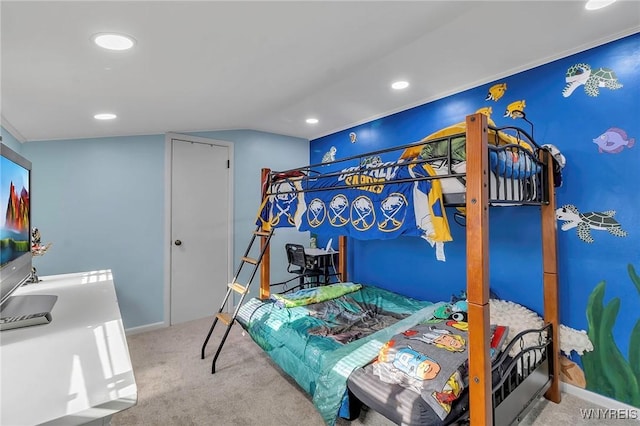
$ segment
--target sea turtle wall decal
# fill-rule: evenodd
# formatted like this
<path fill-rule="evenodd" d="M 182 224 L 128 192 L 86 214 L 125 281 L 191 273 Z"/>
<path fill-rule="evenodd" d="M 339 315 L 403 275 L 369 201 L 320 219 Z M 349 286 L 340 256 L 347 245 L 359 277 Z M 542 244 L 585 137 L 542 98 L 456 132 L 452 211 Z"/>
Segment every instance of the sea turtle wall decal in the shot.
<path fill-rule="evenodd" d="M 612 69 L 603 67 L 592 70 L 591 66 L 585 63 L 579 63 L 568 68 L 565 77 L 566 84 L 562 92 L 564 97 L 569 97 L 579 86 L 584 85 L 584 89 L 587 95 L 593 97 L 598 96 L 600 87 L 605 87 L 614 90 L 624 86 L 618 82 L 617 77 Z"/>
<path fill-rule="evenodd" d="M 331 146 L 329 151 L 328 151 L 324 154 L 322 159 L 322 163 L 326 163 L 335 161 L 335 155 L 337 151 L 337 149 L 335 146 Z"/>
<path fill-rule="evenodd" d="M 595 241 L 591 235 L 591 230 L 605 230 L 614 235 L 620 237 L 624 237 L 628 234 L 622 229 L 620 224 L 613 218 L 616 211 L 612 210 L 601 212 L 594 212 L 580 213 L 574 205 L 568 204 L 556 209 L 556 219 L 564 221 L 561 227 L 562 231 L 566 231 L 577 227 L 577 235 L 583 242 L 591 243 Z"/>

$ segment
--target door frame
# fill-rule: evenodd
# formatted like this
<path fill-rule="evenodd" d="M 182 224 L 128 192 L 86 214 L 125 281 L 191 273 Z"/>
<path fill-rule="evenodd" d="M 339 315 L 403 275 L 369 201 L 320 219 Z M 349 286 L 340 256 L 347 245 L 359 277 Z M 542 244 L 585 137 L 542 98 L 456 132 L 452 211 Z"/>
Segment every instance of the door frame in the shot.
<path fill-rule="evenodd" d="M 172 231 L 171 227 L 172 219 L 172 153 L 173 139 L 178 139 L 189 142 L 209 144 L 227 147 L 229 151 L 228 210 L 227 214 L 229 219 L 227 257 L 228 261 L 227 268 L 227 275 L 229 282 L 233 273 L 233 246 L 234 224 L 234 174 L 234 144 L 231 142 L 177 133 L 170 132 L 165 134 L 165 236 L 164 240 L 165 244 L 164 257 L 164 318 L 163 323 L 165 327 L 171 326 L 171 263 Z M 215 305 L 211 309 L 218 309 Z M 217 311 L 212 311 L 213 316 Z"/>

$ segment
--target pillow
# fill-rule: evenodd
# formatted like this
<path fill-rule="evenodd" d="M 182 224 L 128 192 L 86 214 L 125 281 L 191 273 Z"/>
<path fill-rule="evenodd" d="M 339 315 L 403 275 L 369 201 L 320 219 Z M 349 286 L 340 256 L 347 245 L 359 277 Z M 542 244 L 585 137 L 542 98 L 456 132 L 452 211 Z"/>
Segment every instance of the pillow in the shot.
<path fill-rule="evenodd" d="M 346 294 L 354 292 L 362 288 L 362 284 L 346 283 L 337 283 L 318 287 L 303 289 L 287 294 L 272 294 L 271 298 L 275 300 L 278 307 L 294 307 L 303 306 L 337 298 Z"/>
<path fill-rule="evenodd" d="M 497 175 L 507 177 L 507 178 L 512 177 L 516 179 L 527 178 L 540 171 L 540 167 L 535 163 L 526 155 L 513 150 L 498 150 L 493 147 L 490 151 L 490 167 Z"/>
<path fill-rule="evenodd" d="M 457 399 L 464 388 L 463 374 L 467 359 L 467 332 L 458 328 L 448 325 L 446 321 L 419 324 L 400 334 L 396 335 L 381 348 L 377 361 L 373 366 L 374 373 L 384 382 L 396 384 L 416 391 L 442 420 L 451 412 L 451 403 Z"/>

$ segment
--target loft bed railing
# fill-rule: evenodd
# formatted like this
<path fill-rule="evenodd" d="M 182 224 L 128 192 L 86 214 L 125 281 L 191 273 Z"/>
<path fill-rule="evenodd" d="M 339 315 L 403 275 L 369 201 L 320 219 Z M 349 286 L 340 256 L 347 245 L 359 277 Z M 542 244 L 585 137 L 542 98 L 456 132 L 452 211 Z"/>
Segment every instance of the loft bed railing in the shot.
<path fill-rule="evenodd" d="M 465 192 L 455 197 L 444 197 L 445 206 L 465 207 L 467 248 L 467 285 L 469 353 L 469 389 L 470 421 L 472 426 L 482 426 L 494 424 L 494 413 L 501 414 L 505 411 L 495 411 L 492 383 L 490 353 L 489 266 L 489 205 L 531 205 L 540 206 L 542 239 L 544 320 L 549 326 L 552 346 L 546 357 L 550 381 L 528 398 L 534 398 L 537 392 L 543 392 L 546 398 L 557 403 L 561 400 L 559 381 L 559 323 L 557 261 L 557 242 L 552 158 L 550 152 L 542 148 L 523 130 L 512 127 L 499 129 L 488 125 L 488 118 L 480 112 L 466 117 L 465 124 L 465 149 L 466 171 L 457 173 L 453 168 L 452 139 L 460 134 L 401 146 L 340 159 L 330 163 L 322 163 L 278 172 L 262 169 L 262 199 L 287 192 L 301 193 L 311 191 L 303 185 L 295 191 L 272 192 L 271 184 L 281 179 L 295 179 L 302 182 L 322 176 L 316 169 L 343 162 L 358 160 L 359 166 L 353 171 L 372 170 L 389 166 L 362 164 L 362 159 L 394 151 L 405 150 L 427 144 L 448 141 L 447 153 L 439 159 L 449 162 L 446 174 L 401 180 L 410 181 L 451 178 L 464 180 Z M 531 186 L 530 191 L 512 199 L 501 199 L 497 181 L 492 184 L 489 151 L 493 149 L 510 150 L 524 156 L 534 164 L 540 167 L 540 171 L 526 178 Z M 260 274 L 261 280 L 260 298 L 265 299 L 270 295 L 270 249 L 263 238 L 263 255 Z M 343 281 L 347 281 L 347 240 L 343 235 L 339 240 L 338 271 Z M 514 131 L 521 142 L 499 146 L 489 142 L 489 134 L 498 135 L 500 131 Z M 404 165 L 429 163 L 435 159 L 411 158 Z M 335 171 L 323 175 L 334 177 L 344 172 Z M 344 187 L 371 186 L 370 182 L 360 185 L 349 185 Z M 323 190 L 315 187 L 313 191 Z"/>
<path fill-rule="evenodd" d="M 326 186 L 328 187 L 309 186 L 310 182 L 317 182 L 347 174 L 375 174 L 375 170 L 383 170 L 395 165 L 404 167 L 426 164 L 430 165 L 439 163 L 444 166 L 439 168 L 436 175 L 396 179 L 389 183 L 397 184 L 438 179 L 456 179 L 464 186 L 466 182 L 467 172 L 454 170 L 460 162 L 455 160 L 453 150 L 454 141 L 466 136 L 465 131 L 442 137 L 430 139 L 337 159 L 333 161 L 314 164 L 281 171 L 269 171 L 265 196 L 276 196 L 343 189 L 365 188 L 377 185 L 375 181 Z M 521 158 L 514 166 L 512 172 L 493 173 L 495 178 L 488 181 L 490 195 L 489 202 L 493 205 L 540 205 L 547 202 L 548 196 L 546 192 L 546 174 L 530 171 L 543 169 L 544 165 L 538 154 L 542 149 L 525 130 L 513 126 L 501 127 L 488 126 L 489 133 L 493 135 L 493 140 L 488 146 L 493 159 L 497 161 L 501 158 Z M 398 161 L 404 153 L 422 147 L 430 146 L 445 146 L 443 155 L 416 156 Z M 463 191 L 458 193 L 443 193 L 445 206 L 463 207 L 467 201 Z M 281 180 L 294 181 L 298 184 L 297 188 L 280 186 L 273 188 L 272 184 Z M 381 156 L 397 153 L 393 161 L 381 161 Z M 365 160 L 378 157 L 379 162 L 372 164 Z M 519 194 L 515 198 L 509 194 Z M 517 176 L 526 173 L 527 177 Z M 358 166 L 353 166 L 354 161 Z"/>

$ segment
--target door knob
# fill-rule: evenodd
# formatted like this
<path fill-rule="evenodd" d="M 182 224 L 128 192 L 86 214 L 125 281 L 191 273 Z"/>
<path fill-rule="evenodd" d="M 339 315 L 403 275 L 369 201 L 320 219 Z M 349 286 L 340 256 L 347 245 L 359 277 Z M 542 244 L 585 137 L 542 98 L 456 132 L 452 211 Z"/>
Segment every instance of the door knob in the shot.
<path fill-rule="evenodd" d="M 181 240 L 175 240 L 174 244 L 177 246 L 180 246 L 182 244 Z"/>

